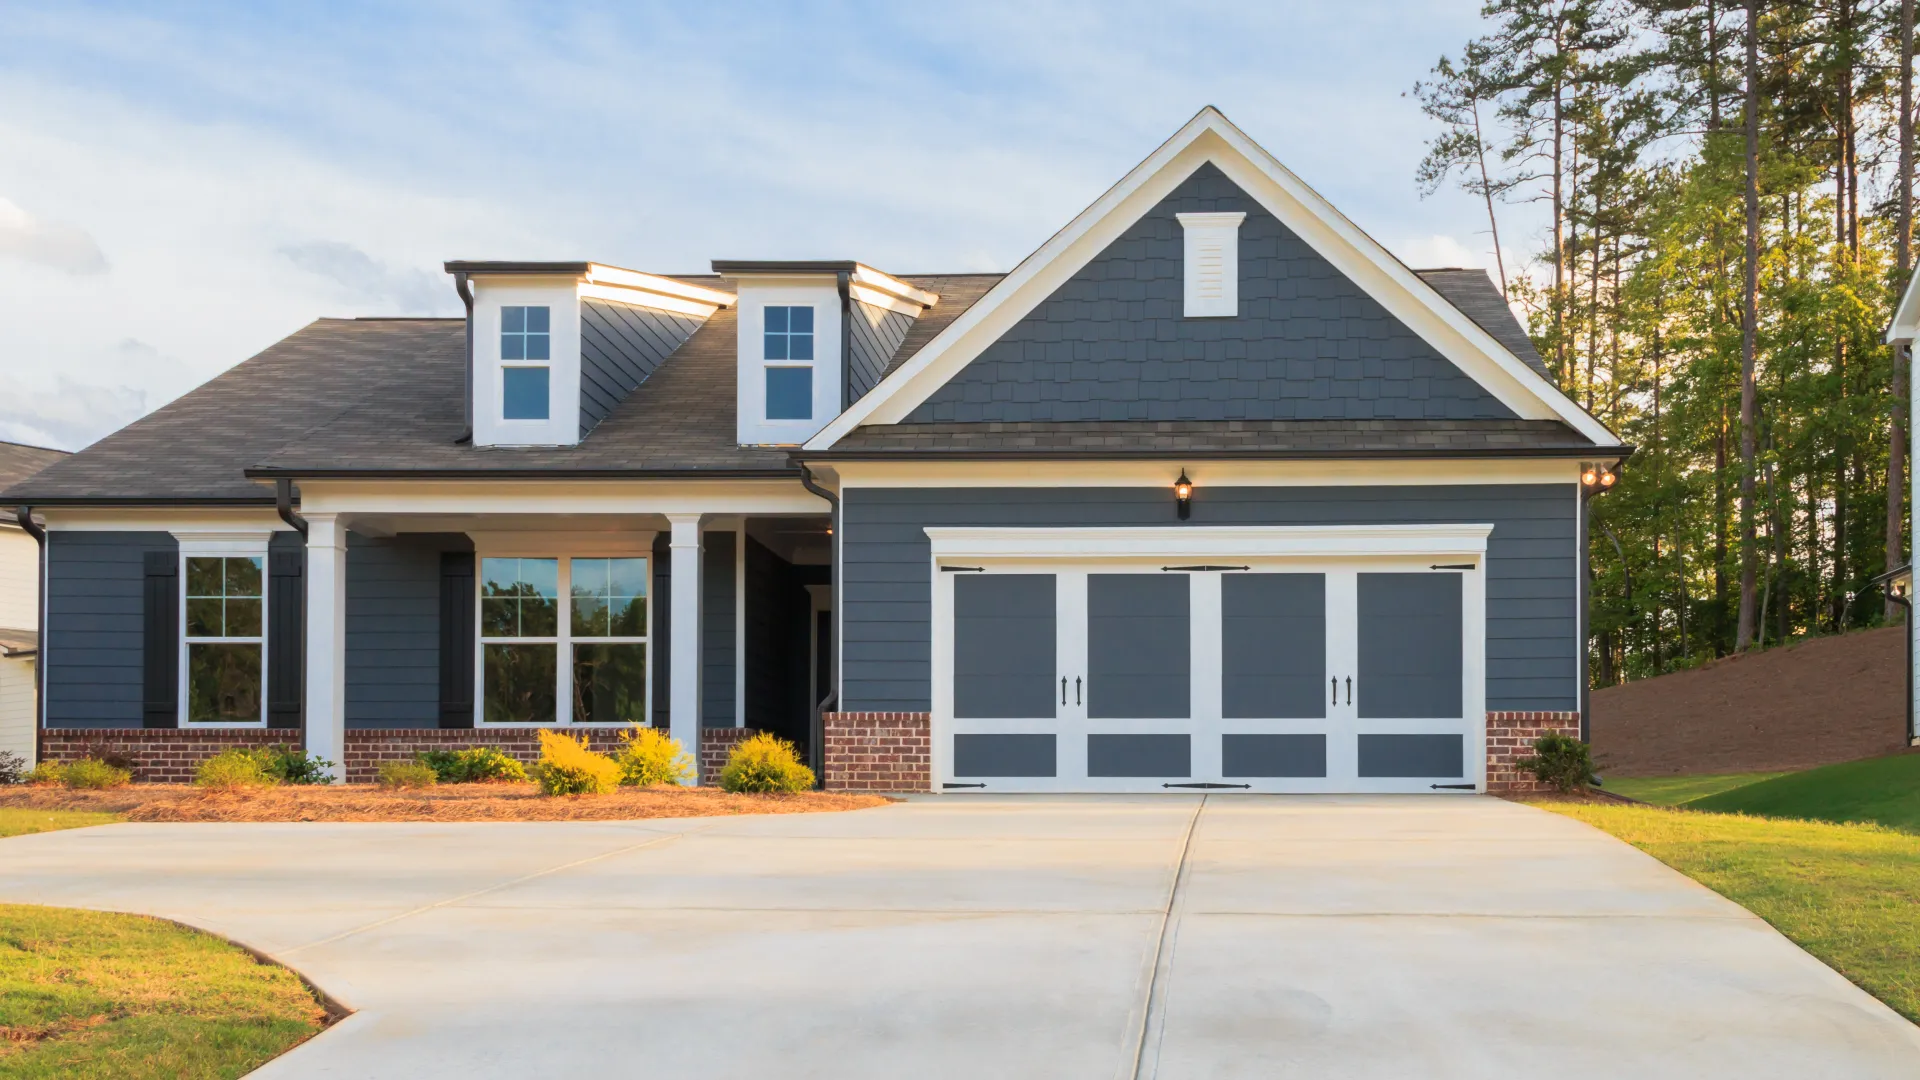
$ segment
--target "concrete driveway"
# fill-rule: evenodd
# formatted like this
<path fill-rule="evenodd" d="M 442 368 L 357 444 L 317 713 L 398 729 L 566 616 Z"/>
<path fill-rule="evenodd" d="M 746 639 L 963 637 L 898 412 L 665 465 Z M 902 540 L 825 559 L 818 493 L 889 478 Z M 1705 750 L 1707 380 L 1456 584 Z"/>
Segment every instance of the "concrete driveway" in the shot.
<path fill-rule="evenodd" d="M 680 1076 L 1201 1078 L 1206 1077 L 1912 1077 L 1920 1074 L 1920 1032 L 1743 911 L 1628 847 L 1569 819 L 1481 797 L 947 797 L 855 813 L 621 823 L 447 824 L 124 825 L 0 840 L 0 899 L 156 913 L 225 933 L 275 955 L 360 1011 L 259 1072 L 268 1077 Z"/>

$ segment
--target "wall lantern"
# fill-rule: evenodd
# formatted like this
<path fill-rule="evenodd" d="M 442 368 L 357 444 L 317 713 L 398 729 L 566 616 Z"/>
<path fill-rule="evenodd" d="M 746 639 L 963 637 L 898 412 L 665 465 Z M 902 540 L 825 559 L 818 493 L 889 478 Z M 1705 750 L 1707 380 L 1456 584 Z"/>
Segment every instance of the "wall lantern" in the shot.
<path fill-rule="evenodd" d="M 1182 469 L 1173 486 L 1177 509 L 1177 515 L 1180 520 L 1189 520 L 1191 511 L 1191 501 L 1193 490 L 1193 483 Z"/>
<path fill-rule="evenodd" d="M 1612 488 L 1617 481 L 1617 475 L 1609 464 L 1599 463 L 1587 463 L 1582 466 L 1581 483 L 1582 495 L 1589 498 Z"/>

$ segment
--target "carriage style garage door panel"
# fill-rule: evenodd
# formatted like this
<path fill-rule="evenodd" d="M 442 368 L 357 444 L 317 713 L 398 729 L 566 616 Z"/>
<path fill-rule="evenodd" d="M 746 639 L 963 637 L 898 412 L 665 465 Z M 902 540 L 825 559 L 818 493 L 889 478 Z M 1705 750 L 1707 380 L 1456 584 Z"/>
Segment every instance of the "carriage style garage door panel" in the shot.
<path fill-rule="evenodd" d="M 1419 553 L 1418 529 L 1392 537 L 1400 550 L 1331 556 L 1313 552 L 1314 530 L 1271 529 L 1234 551 L 1232 560 L 1193 561 L 1180 552 L 1147 557 L 1068 544 L 1058 555 L 985 552 L 936 558 L 936 770 L 943 791 L 1433 791 L 1476 787 L 1483 753 L 1483 595 L 1479 568 L 1485 529 L 1470 563 L 1460 558 L 1458 538 Z"/>

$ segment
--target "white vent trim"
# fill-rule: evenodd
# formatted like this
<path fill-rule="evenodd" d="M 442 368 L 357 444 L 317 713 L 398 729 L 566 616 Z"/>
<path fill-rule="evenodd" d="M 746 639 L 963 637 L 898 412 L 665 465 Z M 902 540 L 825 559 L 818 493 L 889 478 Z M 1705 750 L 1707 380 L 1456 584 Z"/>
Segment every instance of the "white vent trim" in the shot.
<path fill-rule="evenodd" d="M 1238 315 L 1238 230 L 1247 215 L 1243 212 L 1177 213 L 1184 232 L 1184 317 L 1233 317 Z"/>

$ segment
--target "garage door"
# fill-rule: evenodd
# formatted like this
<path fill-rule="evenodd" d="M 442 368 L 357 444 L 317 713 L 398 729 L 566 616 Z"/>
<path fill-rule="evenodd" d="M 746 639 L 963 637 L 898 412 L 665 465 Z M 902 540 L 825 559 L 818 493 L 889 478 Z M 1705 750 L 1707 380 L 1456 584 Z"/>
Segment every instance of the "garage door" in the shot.
<path fill-rule="evenodd" d="M 1139 559 L 1074 564 L 1012 560 L 940 567 L 945 625 L 935 647 L 950 651 L 936 687 L 936 771 L 946 791 L 1423 791 L 1471 789 L 1479 782 L 1483 714 L 1471 678 L 1470 642 L 1478 642 L 1475 565 L 1403 557 L 1335 563 L 1252 559 L 1234 565 L 1146 563 Z"/>

